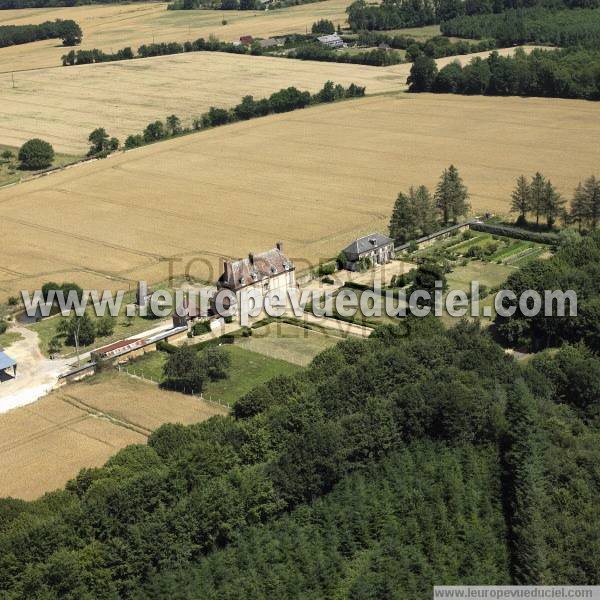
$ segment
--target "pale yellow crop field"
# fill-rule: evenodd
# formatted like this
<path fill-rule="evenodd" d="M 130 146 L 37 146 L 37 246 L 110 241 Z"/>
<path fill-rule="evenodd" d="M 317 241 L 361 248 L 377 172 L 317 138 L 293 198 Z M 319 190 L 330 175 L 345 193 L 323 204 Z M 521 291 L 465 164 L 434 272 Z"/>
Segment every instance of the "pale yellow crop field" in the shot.
<path fill-rule="evenodd" d="M 322 2 L 269 11 L 166 11 L 167 3 L 137 3 L 129 5 L 98 5 L 77 7 L 15 10 L 0 11 L 0 25 L 17 24 L 32 24 L 55 19 L 73 19 L 79 23 L 83 31 L 82 49 L 98 48 L 107 52 L 129 46 L 135 49 L 144 43 L 173 41 L 182 42 L 208 36 L 212 34 L 225 41 L 234 41 L 243 35 L 262 37 L 306 32 L 314 21 L 325 18 L 343 26 L 346 21 L 345 10 L 352 0 L 327 0 Z M 38 42 L 0 49 L 0 72 L 59 66 L 65 50 L 57 40 L 46 40 Z M 227 21 L 227 25 L 221 25 L 223 20 Z"/>
<path fill-rule="evenodd" d="M 156 386 L 114 373 L 59 389 L 35 403 L 0 415 L 0 497 L 10 496 L 26 499 L 36 498 L 47 492 L 62 487 L 84 467 L 99 467 L 126 445 L 145 442 L 150 431 L 167 422 L 195 423 L 226 412 L 219 407 L 182 394 L 163 391 Z"/>
<path fill-rule="evenodd" d="M 0 143 L 17 147 L 32 137 L 40 137 L 52 143 L 57 151 L 83 154 L 89 146 L 87 140 L 89 133 L 97 127 L 104 127 L 123 141 L 129 134 L 141 132 L 148 123 L 175 113 L 189 126 L 192 120 L 211 106 L 233 107 L 248 93 L 260 99 L 290 84 L 315 93 L 328 79 L 347 86 L 351 83 L 366 86 L 368 95 L 404 89 L 411 65 L 403 64 L 385 68 L 357 65 L 296 60 L 271 57 L 243 56 L 223 53 L 201 52 L 99 64 L 24 71 L 15 75 L 15 88 L 10 73 L 0 74 Z M 466 63 L 476 54 L 439 59 L 439 67 L 454 59 Z M 505 49 L 501 53 L 512 53 L 515 49 Z"/>
<path fill-rule="evenodd" d="M 11 74 L 0 74 L 0 142 L 6 145 L 18 146 L 31 137 L 39 137 L 52 143 L 57 151 L 84 153 L 89 146 L 87 139 L 90 132 L 97 127 L 104 127 L 123 141 L 127 135 L 141 132 L 148 123 L 175 113 L 187 125 L 211 106 L 233 107 L 248 93 L 257 98 L 267 97 L 276 90 L 293 85 L 300 89 L 316 92 L 329 79 L 346 86 L 353 82 L 367 86 L 369 94 L 401 89 L 406 81 L 408 64 L 393 71 L 370 66 L 293 60 L 283 58 L 244 56 L 222 53 L 202 52 L 107 63 L 28 71 L 15 74 L 16 88 L 12 87 Z"/>
<path fill-rule="evenodd" d="M 516 176 L 542 170 L 568 198 L 579 180 L 599 171 L 600 104 L 582 101 L 397 94 L 362 99 L 253 120 L 167 141 L 0 190 L 0 291 L 5 294 L 49 280 L 72 279 L 83 285 L 119 287 L 141 278 L 156 282 L 168 278 L 170 263 L 174 274 L 184 272 L 187 259 L 197 259 L 191 273 L 213 281 L 218 275 L 219 259 L 269 248 L 280 238 L 300 269 L 320 258 L 335 256 L 352 238 L 376 230 L 385 231 L 396 194 L 412 185 L 424 184 L 433 187 L 441 171 L 452 162 L 458 167 L 470 191 L 474 212 L 506 212 Z"/>

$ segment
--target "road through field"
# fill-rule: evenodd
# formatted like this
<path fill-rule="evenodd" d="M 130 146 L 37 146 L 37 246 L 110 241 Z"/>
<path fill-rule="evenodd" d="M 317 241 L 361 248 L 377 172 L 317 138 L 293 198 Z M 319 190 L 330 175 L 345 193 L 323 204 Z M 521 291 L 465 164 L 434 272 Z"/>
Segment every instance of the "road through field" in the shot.
<path fill-rule="evenodd" d="M 522 173 L 529 175 L 541 170 L 568 199 L 579 181 L 597 171 L 600 160 L 600 104 L 573 100 L 475 97 L 397 94 L 360 99 L 252 120 L 181 137 L 0 190 L 0 250 L 6 270 L 0 270 L 0 297 L 53 280 L 75 281 L 86 288 L 127 288 L 137 280 L 164 281 L 171 274 L 189 273 L 212 282 L 220 275 L 220 259 L 265 250 L 281 239 L 300 271 L 322 258 L 335 256 L 356 236 L 386 229 L 397 192 L 422 183 L 433 189 L 442 170 L 454 162 L 469 189 L 474 213 L 508 211 L 514 180 Z"/>

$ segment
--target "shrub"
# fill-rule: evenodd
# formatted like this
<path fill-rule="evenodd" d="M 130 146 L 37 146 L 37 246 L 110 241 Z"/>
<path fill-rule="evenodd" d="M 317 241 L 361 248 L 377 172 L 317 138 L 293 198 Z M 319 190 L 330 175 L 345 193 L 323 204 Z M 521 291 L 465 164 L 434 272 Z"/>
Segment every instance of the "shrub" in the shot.
<path fill-rule="evenodd" d="M 318 266 L 318 275 L 322 275 L 320 276 L 326 275 L 332 275 L 336 270 L 336 263 L 334 262 L 330 262 L 328 263 L 324 263 Z"/>
<path fill-rule="evenodd" d="M 334 278 L 332 278 L 328 276 L 324 276 L 321 281 L 324 283 L 329 284 L 333 284 L 335 283 L 333 279 Z"/>
<path fill-rule="evenodd" d="M 10 296 L 8 299 L 8 305 L 11 306 L 17 306 L 19 303 L 20 302 L 18 297 L 14 296 Z"/>
<path fill-rule="evenodd" d="M 207 333 L 211 331 L 209 321 L 203 321 L 197 322 L 192 326 L 192 336 L 198 336 Z"/>
<path fill-rule="evenodd" d="M 8 325 L 5 321 L 1 320 L 0 321 L 0 335 L 6 332 Z"/>
<path fill-rule="evenodd" d="M 21 164 L 19 168 L 26 170 L 37 170 L 46 168 L 50 166 L 54 159 L 54 150 L 51 144 L 38 138 L 35 138 L 28 141 L 20 148 L 18 157 Z"/>
<path fill-rule="evenodd" d="M 144 139 L 142 135 L 138 134 L 136 135 L 130 135 L 126 138 L 124 146 L 126 150 L 127 149 L 135 148 L 144 145 Z"/>
<path fill-rule="evenodd" d="M 178 349 L 178 347 L 171 344 L 164 340 L 158 341 L 156 346 L 158 351 L 164 352 L 170 354 L 171 354 L 175 353 Z"/>
<path fill-rule="evenodd" d="M 96 324 L 96 331 L 98 336 L 103 337 L 111 336 L 114 332 L 115 323 L 113 318 L 109 315 L 105 315 L 105 316 L 99 319 Z"/>

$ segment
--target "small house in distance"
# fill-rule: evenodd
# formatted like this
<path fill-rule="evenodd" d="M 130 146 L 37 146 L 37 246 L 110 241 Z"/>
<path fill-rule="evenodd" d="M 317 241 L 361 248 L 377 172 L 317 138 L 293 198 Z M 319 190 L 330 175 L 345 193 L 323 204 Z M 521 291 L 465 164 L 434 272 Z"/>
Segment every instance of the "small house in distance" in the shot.
<path fill-rule="evenodd" d="M 244 35 L 239 38 L 240 43 L 245 46 L 251 46 L 254 40 L 253 36 L 249 35 Z"/>
<path fill-rule="evenodd" d="M 280 293 L 282 300 L 287 298 L 287 291 L 296 287 L 295 272 L 295 265 L 283 252 L 283 242 L 277 242 L 274 248 L 259 254 L 250 254 L 245 258 L 238 260 L 225 260 L 223 266 L 223 272 L 217 283 L 217 290 L 228 289 L 235 293 L 236 299 L 239 306 L 241 290 L 252 287 L 259 291 L 259 297 L 264 298 L 269 292 L 276 291 Z"/>
<path fill-rule="evenodd" d="M 355 271 L 359 270 L 361 261 L 364 263 L 368 261 L 373 265 L 384 264 L 391 261 L 394 255 L 394 241 L 390 238 L 379 233 L 372 233 L 372 234 L 356 239 L 343 250 L 346 260 L 345 268 L 351 271 Z"/>
<path fill-rule="evenodd" d="M 344 43 L 341 37 L 337 34 L 331 34 L 329 35 L 325 35 L 317 37 L 317 40 L 322 44 L 330 48 L 339 48 L 344 46 Z"/>
<path fill-rule="evenodd" d="M 6 380 L 12 379 L 16 377 L 17 369 L 17 365 L 16 361 L 6 354 L 0 350 L 0 383 Z M 12 370 L 12 375 L 6 372 L 10 369 Z"/>

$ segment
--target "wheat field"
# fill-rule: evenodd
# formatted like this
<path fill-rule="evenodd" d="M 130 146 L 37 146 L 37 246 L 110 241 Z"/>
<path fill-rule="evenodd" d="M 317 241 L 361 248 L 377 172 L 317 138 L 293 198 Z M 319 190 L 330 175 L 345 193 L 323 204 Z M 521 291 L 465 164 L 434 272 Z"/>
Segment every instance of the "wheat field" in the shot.
<path fill-rule="evenodd" d="M 240 256 L 270 247 L 281 238 L 300 270 L 319 258 L 333 256 L 358 234 L 385 230 L 396 194 L 414 184 L 434 185 L 442 169 L 454 162 L 470 190 L 473 212 L 503 212 L 508 210 L 510 193 L 516 176 L 542 170 L 568 197 L 579 180 L 599 170 L 600 105 L 583 101 L 395 94 L 326 105 L 230 125 L 156 144 L 0 190 L 0 250 L 4 266 L 0 270 L 0 295 L 35 286 L 47 280 L 75 280 L 84 286 L 120 288 L 140 278 L 155 282 L 185 271 L 187 261 L 195 259 L 190 274 L 213 281 L 217 276 L 221 257 Z"/>
<path fill-rule="evenodd" d="M 151 432 L 165 422 L 196 423 L 227 412 L 218 406 L 202 402 L 196 398 L 162 390 L 151 384 L 134 379 L 123 374 L 111 373 L 83 382 L 58 389 L 33 404 L 18 408 L 0 416 L 0 497 L 10 496 L 30 500 L 62 487 L 84 467 L 98 467 L 122 448 L 130 444 L 144 444 Z"/>
<path fill-rule="evenodd" d="M 19 24 L 33 24 L 56 19 L 73 19 L 79 23 L 83 31 L 82 49 L 98 48 L 107 52 L 130 46 L 135 49 L 140 45 L 154 42 L 185 41 L 213 35 L 225 41 L 234 41 L 244 34 L 259 37 L 305 32 L 317 20 L 324 18 L 332 20 L 336 24 L 344 25 L 346 18 L 345 10 L 352 0 L 325 0 L 327 1 L 269 11 L 166 11 L 167 3 L 141 3 L 114 5 L 97 5 L 76 7 L 9 10 L 0 11 L 0 25 Z M 47 40 L 0 49 L 0 73 L 60 65 L 65 49 L 58 40 Z"/>
<path fill-rule="evenodd" d="M 377 67 L 208 52 L 201 52 L 109 63 L 34 70 L 15 74 L 15 88 L 10 73 L 0 74 L 0 143 L 17 147 L 32 137 L 40 137 L 52 143 L 57 151 L 73 154 L 84 154 L 88 147 L 88 134 L 97 127 L 103 127 L 123 141 L 127 135 L 141 132 L 148 123 L 174 113 L 187 125 L 211 106 L 233 107 L 248 93 L 257 98 L 266 97 L 279 89 L 293 85 L 300 89 L 316 92 L 328 79 L 347 86 L 351 83 L 366 86 L 368 94 L 398 91 L 405 87 L 411 64 L 404 64 L 383 68 Z M 439 59 L 439 67 L 452 60 L 468 61 L 473 55 Z M 501 53 L 512 53 L 515 49 L 505 49 Z"/>

